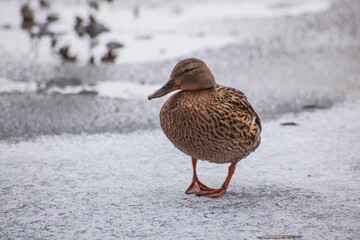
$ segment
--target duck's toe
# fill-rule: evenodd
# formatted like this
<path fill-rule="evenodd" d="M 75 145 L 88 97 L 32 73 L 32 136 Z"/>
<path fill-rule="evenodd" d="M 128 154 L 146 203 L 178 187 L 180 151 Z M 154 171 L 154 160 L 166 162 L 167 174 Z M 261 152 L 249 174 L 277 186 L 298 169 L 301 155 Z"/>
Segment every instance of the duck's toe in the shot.
<path fill-rule="evenodd" d="M 187 194 L 194 194 L 198 193 L 202 191 L 206 191 L 215 190 L 213 189 L 208 187 L 199 181 L 194 181 L 194 179 L 188 188 L 185 192 Z"/>
<path fill-rule="evenodd" d="M 226 192 L 226 188 L 222 188 L 224 187 L 217 189 L 205 190 L 201 190 L 196 194 L 199 196 L 206 196 L 210 197 L 215 198 L 219 197 L 225 194 Z"/>

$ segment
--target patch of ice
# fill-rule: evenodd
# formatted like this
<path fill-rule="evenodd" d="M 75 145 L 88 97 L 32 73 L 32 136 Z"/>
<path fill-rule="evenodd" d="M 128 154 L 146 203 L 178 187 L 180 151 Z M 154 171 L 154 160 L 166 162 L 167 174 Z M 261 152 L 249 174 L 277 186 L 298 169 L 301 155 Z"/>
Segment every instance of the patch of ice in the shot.
<path fill-rule="evenodd" d="M 277 0 L 269 1 L 260 0 L 256 1 L 247 1 L 227 2 L 227 4 L 223 4 L 223 2 L 213 2 L 205 5 L 199 4 L 185 10 L 183 17 L 191 21 L 202 19 L 215 19 L 234 18 L 238 19 L 243 18 L 275 18 L 293 16 L 298 16 L 304 14 L 313 14 L 327 10 L 331 6 L 330 2 L 325 0 L 311 1 L 303 1 L 297 0 L 289 1 Z"/>
<path fill-rule="evenodd" d="M 0 93 L 3 92 L 9 93 L 16 92 L 22 92 L 20 93 L 29 92 L 35 92 L 37 89 L 36 83 L 31 81 L 27 82 L 11 81 L 9 80 L 4 78 L 0 78 Z"/>
<path fill-rule="evenodd" d="M 155 91 L 157 89 L 161 87 L 161 85 L 155 84 L 140 84 L 132 82 L 116 81 L 105 81 L 103 82 L 98 82 L 95 88 L 96 90 L 100 96 L 115 97 L 127 98 L 127 99 L 131 98 L 144 99 L 151 93 Z"/>
<path fill-rule="evenodd" d="M 77 86 L 70 85 L 62 87 L 57 86 L 45 87 L 39 89 L 36 83 L 31 81 L 26 82 L 12 81 L 8 80 L 4 78 L 0 78 L 0 93 L 11 93 L 15 92 L 26 93 L 37 92 L 35 91 L 41 90 L 46 93 L 50 94 L 54 93 L 65 94 L 78 94 L 84 92 L 92 92 L 96 93 L 100 96 L 109 97 L 121 98 L 128 99 L 145 99 L 148 95 L 161 87 L 163 85 L 157 84 L 141 84 L 133 82 L 125 81 L 103 81 L 99 82 L 95 85 L 75 85 Z"/>

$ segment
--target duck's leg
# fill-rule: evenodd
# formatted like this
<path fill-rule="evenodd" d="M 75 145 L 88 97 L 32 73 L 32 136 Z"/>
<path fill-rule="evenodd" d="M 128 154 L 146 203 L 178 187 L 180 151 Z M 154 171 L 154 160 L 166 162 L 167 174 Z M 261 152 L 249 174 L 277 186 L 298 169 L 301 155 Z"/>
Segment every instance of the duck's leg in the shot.
<path fill-rule="evenodd" d="M 196 169 L 197 159 L 193 158 L 192 159 L 193 173 L 193 177 L 192 182 L 188 188 L 185 192 L 187 194 L 199 193 L 201 191 L 208 191 L 215 190 L 208 187 L 200 182 L 197 176 Z"/>
<path fill-rule="evenodd" d="M 207 190 L 200 190 L 197 194 L 201 196 L 218 197 L 224 195 L 226 191 L 232 176 L 234 173 L 236 168 L 236 164 L 233 164 L 233 163 L 229 166 L 228 175 L 221 188 L 217 189 Z"/>

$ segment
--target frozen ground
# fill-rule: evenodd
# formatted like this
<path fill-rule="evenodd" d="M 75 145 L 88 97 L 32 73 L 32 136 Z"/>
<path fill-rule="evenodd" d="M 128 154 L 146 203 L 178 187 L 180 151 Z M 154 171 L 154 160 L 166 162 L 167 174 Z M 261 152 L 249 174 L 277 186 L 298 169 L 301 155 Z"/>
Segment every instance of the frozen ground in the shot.
<path fill-rule="evenodd" d="M 359 239 L 360 232 L 360 80 L 360 1 L 226 1 L 221 7 L 215 1 L 207 0 L 192 6 L 190 0 L 173 3 L 162 0 L 140 1 L 140 19 L 132 19 L 133 2 L 118 1 L 112 11 L 103 6 L 100 16 L 122 10 L 119 20 L 127 21 L 129 25 L 117 25 L 106 20 L 114 29 L 112 36 L 127 41 L 118 62 L 112 65 L 63 64 L 46 49 L 46 39 L 42 40 L 37 51 L 32 52 L 26 40 L 27 35 L 14 25 L 9 30 L 0 27 L 0 239 L 253 239 L 268 235 L 301 235 L 303 239 Z M 148 101 L 146 96 L 166 81 L 175 63 L 182 57 L 197 56 L 207 63 L 219 83 L 237 88 L 244 91 L 263 121 L 262 143 L 257 151 L 239 163 L 226 195 L 217 200 L 184 194 L 192 175 L 190 159 L 174 148 L 159 129 L 158 113 L 166 98 Z M 198 168 L 200 180 L 213 187 L 221 186 L 227 172 L 227 166 L 200 162 Z M 0 26 L 7 23 L 5 12 L 16 21 L 17 1 L 0 0 Z M 69 15 L 84 9 L 80 1 L 56 1 L 57 8 Z M 170 20 L 154 25 L 154 15 Z M 182 40 L 184 45 L 166 43 L 172 39 Z M 296 122 L 298 126 L 281 126 L 285 122 Z M 56 27 L 61 28 L 67 24 L 60 22 Z M 194 13 L 204 10 L 201 16 Z M 177 30 L 171 31 L 173 23 Z"/>
<path fill-rule="evenodd" d="M 1 175 L 0 220 L 3 239 L 54 239 L 255 239 L 260 236 L 285 234 L 302 235 L 302 239 L 357 239 L 360 233 L 360 165 L 359 158 L 360 152 L 359 133 L 360 101 L 343 103 L 331 109 L 295 115 L 286 115 L 276 120 L 264 123 L 263 142 L 258 151 L 239 163 L 227 194 L 219 199 L 212 199 L 185 195 L 184 191 L 190 182 L 192 173 L 190 158 L 182 154 L 169 143 L 160 130 L 138 131 L 128 134 L 72 135 L 46 136 L 14 144 L 0 143 Z M 204 182 L 213 187 L 220 186 L 226 174 L 226 166 L 200 162 L 199 175 Z M 299 126 L 279 126 L 283 121 L 295 121 Z"/>

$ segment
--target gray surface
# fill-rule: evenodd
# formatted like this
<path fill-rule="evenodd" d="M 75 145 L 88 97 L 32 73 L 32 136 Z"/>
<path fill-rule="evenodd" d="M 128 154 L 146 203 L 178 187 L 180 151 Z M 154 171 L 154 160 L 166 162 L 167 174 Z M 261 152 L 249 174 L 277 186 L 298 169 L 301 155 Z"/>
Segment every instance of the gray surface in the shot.
<path fill-rule="evenodd" d="M 26 139 L 40 135 L 68 133 L 77 134 L 84 132 L 91 133 L 114 132 L 130 132 L 139 129 L 152 129 L 158 126 L 158 108 L 152 107 L 154 103 L 143 100 L 138 100 L 134 99 L 130 101 L 121 99 L 103 98 L 91 94 L 67 95 L 56 94 L 52 95 L 44 94 L 19 94 L 0 94 L 0 106 L 2 114 L 0 117 L 0 140 L 6 140 L 15 141 L 19 139 Z M 147 107 L 146 113 L 142 110 Z"/>
<path fill-rule="evenodd" d="M 288 234 L 303 235 L 302 239 L 357 239 L 360 233 L 360 196 L 359 133 L 360 101 L 347 103 L 332 109 L 297 115 L 286 115 L 279 120 L 264 122 L 263 142 L 258 150 L 240 163 L 225 196 L 217 199 L 187 195 L 184 192 L 191 180 L 192 169 L 189 157 L 182 154 L 169 143 L 160 130 L 142 131 L 129 134 L 112 134 L 48 137 L 40 137 L 35 140 L 16 144 L 0 143 L 1 170 L 0 223 L 3 238 L 38 239 L 228 239 L 252 239 L 269 234 Z M 199 162 L 198 173 L 201 180 L 208 185 L 214 187 L 220 186 L 226 175 L 226 166 Z M 295 121 L 301 126 L 285 127 L 278 124 L 284 121 Z M 142 204 L 137 206 L 121 206 L 121 204 Z"/>
<path fill-rule="evenodd" d="M 191 180 L 190 158 L 177 151 L 159 130 L 158 113 L 165 98 L 150 102 L 145 99 L 130 100 L 100 97 L 95 95 L 61 95 L 42 93 L 0 93 L 0 239 L 252 239 L 269 234 L 287 234 L 302 235 L 302 239 L 358 239 L 360 235 L 360 132 L 360 80 L 359 1 L 338 1 L 327 12 L 291 18 L 227 21 L 211 26 L 218 31 L 238 31 L 239 43 L 195 53 L 192 55 L 203 59 L 212 70 L 218 82 L 244 91 L 263 121 L 262 144 L 257 151 L 239 163 L 227 194 L 219 199 L 212 199 L 183 194 Z M 35 61 L 26 61 L 7 54 L 5 50 L 0 48 L 0 75 L 12 80 L 48 82 L 57 77 L 81 79 L 81 83 L 92 83 L 112 77 L 120 80 L 164 83 L 177 59 L 143 64 L 97 67 L 93 68 L 54 64 L 42 65 Z M 227 166 L 199 162 L 199 177 L 204 183 L 213 187 L 220 186 L 227 172 Z M 302 105 L 317 104 L 327 107 L 320 110 L 304 111 Z M 299 126 L 279 126 L 283 122 L 297 122 Z"/>

